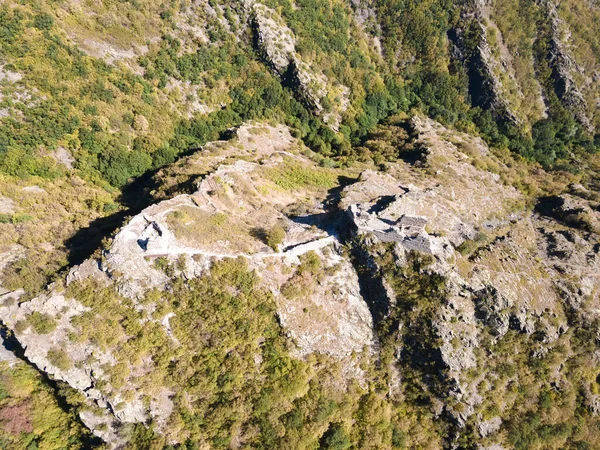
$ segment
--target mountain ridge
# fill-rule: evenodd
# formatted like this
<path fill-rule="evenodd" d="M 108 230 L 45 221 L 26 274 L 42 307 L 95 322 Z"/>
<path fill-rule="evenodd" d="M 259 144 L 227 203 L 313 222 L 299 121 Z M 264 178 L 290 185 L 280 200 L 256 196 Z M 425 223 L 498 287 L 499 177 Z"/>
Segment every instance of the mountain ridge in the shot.
<path fill-rule="evenodd" d="M 599 120 L 599 7 L 588 1 L 401 0 L 113 1 L 4 2 L 0 7 L 0 316 L 7 351 L 0 354 L 0 446 L 11 448 L 276 448 L 313 449 L 422 448 L 509 449 L 598 447 L 598 347 Z"/>

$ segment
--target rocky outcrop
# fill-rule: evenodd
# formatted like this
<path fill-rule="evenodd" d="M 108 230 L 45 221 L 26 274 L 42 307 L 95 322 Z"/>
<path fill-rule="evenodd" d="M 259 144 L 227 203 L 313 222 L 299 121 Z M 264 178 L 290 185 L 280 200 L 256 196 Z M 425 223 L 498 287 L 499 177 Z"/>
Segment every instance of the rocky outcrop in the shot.
<path fill-rule="evenodd" d="M 284 76 L 289 66 L 295 59 L 295 52 L 296 40 L 294 35 L 275 11 L 261 4 L 255 3 L 252 7 L 255 17 L 256 26 L 258 31 L 257 36 L 259 46 L 262 50 L 266 58 L 277 72 L 280 76 Z"/>
<path fill-rule="evenodd" d="M 253 3 L 251 8 L 258 47 L 274 70 L 281 77 L 283 82 L 295 88 L 310 108 L 318 115 L 322 116 L 324 121 L 333 129 L 337 131 L 343 114 L 349 105 L 348 95 L 350 90 L 344 86 L 333 86 L 324 74 L 315 70 L 308 64 L 302 60 L 296 51 L 296 38 L 293 33 L 286 25 L 281 17 L 273 10 L 259 3 Z M 326 97 L 331 98 L 333 107 L 324 109 L 323 100 Z"/>
<path fill-rule="evenodd" d="M 496 116 L 520 128 L 526 128 L 530 126 L 528 121 L 534 117 L 528 117 L 521 103 L 530 100 L 524 98 L 522 87 L 517 78 L 514 58 L 504 40 L 503 34 L 492 18 L 493 6 L 489 1 L 483 0 L 469 2 L 462 15 L 461 27 L 450 31 L 449 36 L 453 44 L 452 53 L 453 57 L 464 65 L 470 78 L 469 85 L 471 100 L 474 105 L 490 110 Z M 541 87 L 534 79 L 528 89 L 536 91 L 531 93 L 535 96 L 536 109 L 545 118 L 545 107 Z"/>
<path fill-rule="evenodd" d="M 56 288 L 49 293 L 42 295 L 30 301 L 19 304 L 15 302 L 9 306 L 5 303 L 0 310 L 4 325 L 12 330 L 15 337 L 23 348 L 25 358 L 54 379 L 62 381 L 83 394 L 89 407 L 82 409 L 81 419 L 92 431 L 115 447 L 120 447 L 124 442 L 118 431 L 119 424 L 145 422 L 149 416 L 156 418 L 167 416 L 172 405 L 167 404 L 151 406 L 148 414 L 141 388 L 133 399 L 123 402 L 120 393 L 109 386 L 99 388 L 98 383 L 105 378 L 106 367 L 116 364 L 117 358 L 108 350 L 104 350 L 89 342 L 77 342 L 74 337 L 79 331 L 73 323 L 79 316 L 91 310 L 74 299 L 66 297 L 60 289 Z M 44 329 L 38 328 L 30 321 L 36 317 L 46 324 Z"/>
<path fill-rule="evenodd" d="M 499 293 L 493 286 L 489 286 L 476 293 L 476 307 L 478 318 L 484 322 L 490 329 L 492 334 L 501 337 L 509 330 L 511 316 L 509 312 L 513 305 L 513 301 Z"/>
<path fill-rule="evenodd" d="M 387 195 L 377 198 L 375 203 L 350 204 L 347 208 L 347 212 L 359 235 L 367 234 L 372 235 L 382 242 L 387 243 L 397 243 L 407 251 L 415 251 L 430 254 L 438 257 L 444 261 L 453 254 L 450 250 L 451 243 L 448 238 L 430 234 L 425 230 L 428 220 L 423 214 L 422 206 L 430 199 L 432 193 L 426 193 L 414 186 L 404 188 L 397 185 L 392 177 L 382 177 L 377 172 L 367 171 L 362 173 L 359 182 L 350 189 L 360 189 L 364 186 L 373 185 L 381 187 L 388 183 L 392 185 Z M 438 214 L 447 216 L 452 221 L 452 212 L 439 208 Z M 456 233 L 467 232 L 470 230 L 462 230 L 462 224 L 456 224 Z M 357 195 L 346 192 L 344 203 Z"/>
<path fill-rule="evenodd" d="M 354 11 L 354 15 L 353 16 L 357 24 L 366 34 L 372 42 L 377 52 L 381 56 L 383 56 L 383 50 L 381 41 L 379 36 L 381 36 L 381 26 L 378 19 L 375 5 L 372 0 L 351 0 L 351 5 Z"/>
<path fill-rule="evenodd" d="M 289 220 L 281 211 L 298 200 L 298 194 L 278 190 L 271 179 L 286 163 L 313 168 L 311 160 L 297 154 L 299 144 L 284 127 L 274 128 L 259 124 L 240 127 L 233 141 L 207 145 L 204 158 L 222 160 L 224 154 L 246 155 L 251 161 L 239 160 L 231 164 L 223 164 L 199 182 L 195 193 L 180 195 L 148 207 L 123 226 L 99 260 L 91 259 L 72 269 L 66 278 L 66 288 L 61 284 L 50 286 L 48 292 L 26 302 L 4 302 L 0 307 L 0 315 L 25 350 L 25 357 L 42 371 L 83 394 L 89 406 L 81 411 L 81 420 L 112 447 L 120 447 L 124 442 L 120 430 L 123 424 L 153 422 L 158 433 L 165 429 L 173 409 L 172 392 L 168 386 L 151 387 L 143 378 L 153 370 L 153 360 L 124 361 L 120 355 L 96 342 L 76 338 L 82 317 L 95 314 L 94 307 L 86 306 L 71 293 L 70 286 L 92 281 L 97 288 L 115 289 L 122 297 L 121 307 L 133 309 L 142 327 L 155 322 L 169 336 L 175 349 L 178 345 L 178 335 L 169 322 L 177 315 L 176 310 L 158 318 L 153 312 L 161 305 L 144 301 L 147 291 L 168 289 L 174 277 L 195 278 L 208 273 L 215 261 L 230 258 L 245 258 L 249 268 L 260 275 L 262 284 L 275 295 L 279 320 L 289 339 L 294 357 L 303 359 L 312 353 L 326 354 L 342 362 L 346 377 L 362 379 L 362 370 L 350 357 L 374 346 L 372 319 L 367 305 L 361 297 L 357 274 L 349 260 L 343 256 L 339 239 L 311 225 L 312 217 L 324 213 L 317 201 L 307 216 Z M 278 251 L 267 247 L 256 230 L 282 223 L 287 231 Z M 297 271 L 307 256 L 320 267 L 321 274 L 300 275 Z M 113 383 L 111 372 L 123 366 L 130 375 L 118 386 Z M 261 145 L 261 135 L 268 136 L 267 145 Z M 122 335 L 118 341 L 123 342 L 133 337 Z M 240 141 L 249 143 L 240 151 Z M 295 292 L 297 285 L 302 285 L 302 291 Z M 165 267 L 173 267 L 172 272 L 164 271 Z"/>
<path fill-rule="evenodd" d="M 570 31 L 567 24 L 560 18 L 556 6 L 552 0 L 546 0 L 544 3 L 546 8 L 547 14 L 551 22 L 551 28 L 552 34 L 550 42 L 550 65 L 552 69 L 556 93 L 560 99 L 585 129 L 590 133 L 594 133 L 594 128 L 587 114 L 587 102 L 576 81 L 575 77 L 575 73 L 582 72 L 569 47 Z"/>
<path fill-rule="evenodd" d="M 7 69 L 3 63 L 0 63 L 0 102 L 4 99 L 5 95 L 3 93 L 4 88 L 8 86 L 13 87 L 22 80 L 22 76 L 20 73 L 11 71 Z M 18 92 L 11 95 L 17 100 L 24 100 L 28 98 L 28 96 L 22 92 Z M 9 110 L 7 108 L 3 109 L 0 109 L 0 117 L 3 117 L 9 114 Z"/>
<path fill-rule="evenodd" d="M 523 98 L 523 94 L 516 79 L 511 56 L 507 50 L 503 51 L 504 45 L 501 32 L 491 20 L 488 8 L 484 1 L 476 2 L 475 16 L 477 25 L 480 29 L 477 50 L 482 72 L 484 73 L 485 84 L 482 88 L 490 93 L 491 99 L 490 106 L 497 114 L 518 126 L 523 126 L 523 121 L 518 112 L 518 105 L 512 104 Z M 516 91 L 511 95 L 511 88 Z"/>
<path fill-rule="evenodd" d="M 556 292 L 561 276 L 549 277 L 545 275 L 551 260 L 538 248 L 543 237 L 538 228 L 541 218 L 526 212 L 515 214 L 511 205 L 519 201 L 520 194 L 510 187 L 501 185 L 495 175 L 472 166 L 469 161 L 472 156 L 480 160 L 491 157 L 484 144 L 453 132 L 451 142 L 442 127 L 430 121 L 415 118 L 413 125 L 425 155 L 420 164 L 431 177 L 419 177 L 416 171 L 391 167 L 387 174 L 371 171 L 364 171 L 358 181 L 344 190 L 341 203 L 356 231 L 372 250 L 372 259 L 378 262 L 381 250 L 376 243 L 393 244 L 395 265 L 407 264 L 406 254 L 413 252 L 429 255 L 434 261 L 425 269 L 428 273 L 440 275 L 445 279 L 446 294 L 444 303 L 437 305 L 432 324 L 444 369 L 440 376 L 446 389 L 442 400 L 446 405 L 445 412 L 459 429 L 474 420 L 482 437 L 499 432 L 502 422 L 499 416 L 485 421 L 478 413 L 486 395 L 484 386 L 487 361 L 480 351 L 485 342 L 499 342 L 511 330 L 524 336 L 536 336 L 548 347 L 569 329 L 561 298 Z M 579 259 L 589 250 L 570 249 Z M 387 296 L 393 309 L 394 292 L 388 289 Z M 587 286 L 586 275 L 572 273 Z M 485 346 L 485 352 L 494 355 L 494 348 Z M 582 288 L 588 295 L 592 295 L 593 287 Z M 473 250 L 463 254 L 459 253 L 472 245 Z"/>
<path fill-rule="evenodd" d="M 501 376 L 492 368 L 506 338 L 516 350 L 502 365 L 524 350 L 518 342 L 531 342 L 528 358 L 541 359 L 566 338 L 574 320 L 596 321 L 600 245 L 592 231 L 578 228 L 565 217 L 584 212 L 595 225 L 598 213 L 589 193 L 573 186 L 572 193 L 548 200 L 532 212 L 519 207 L 523 194 L 501 182 L 500 176 L 479 167 L 489 163 L 500 173 L 505 168 L 480 139 L 450 130 L 433 121 L 416 116 L 410 123 L 423 157 L 416 163 L 402 161 L 388 164 L 386 172 L 364 169 L 342 189 L 335 178 L 349 173 L 315 166 L 308 150 L 283 127 L 248 123 L 233 132 L 231 141 L 213 143 L 160 174 L 170 193 L 181 182 L 190 193 L 176 195 L 150 206 L 124 224 L 99 257 L 72 268 L 63 284 L 54 284 L 42 295 L 22 303 L 2 297 L 0 317 L 25 349 L 25 357 L 44 372 L 80 391 L 88 401 L 80 413 L 85 424 L 114 448 L 123 445 L 122 425 L 152 422 L 155 431 L 168 436 L 178 389 L 164 380 L 149 382 L 157 363 L 149 357 L 126 361 L 114 348 L 133 337 L 122 333 L 109 349 L 90 339 L 78 338 L 80 321 L 93 319 L 99 327 L 109 320 L 96 313 L 95 301 L 78 297 L 77 287 L 92 283 L 101 303 L 106 292 L 117 295 L 119 306 L 135 313 L 133 329 L 150 328 L 165 338 L 166 348 L 176 356 L 186 343 L 178 324 L 178 309 L 162 309 L 161 298 L 180 280 L 191 280 L 210 274 L 218 261 L 242 258 L 273 298 L 277 317 L 295 359 L 311 360 L 313 354 L 325 355 L 340 365 L 348 386 L 354 379 L 365 389 L 370 382 L 361 359 L 377 358 L 382 343 L 379 326 L 394 317 L 393 365 L 388 382 L 390 396 L 402 391 L 402 367 L 417 371 L 426 366 L 424 389 L 431 389 L 431 413 L 448 421 L 458 437 L 468 425 L 492 445 L 503 430 L 503 419 L 512 406 L 509 396 L 497 405 L 495 415 L 484 414 L 492 384 L 501 391 L 520 381 L 516 372 Z M 392 278 L 414 261 L 414 254 L 423 259 L 414 275 L 443 284 L 443 296 L 428 303 L 426 320 L 415 330 L 410 305 L 405 316 L 390 316 L 403 307 L 402 284 L 411 280 Z M 406 354 L 417 331 L 427 337 L 414 355 Z M 595 411 L 598 402 L 591 388 L 584 386 L 588 409 Z M 268 230 L 280 228 L 280 240 L 275 243 L 265 240 Z M 563 382 L 560 367 L 551 375 L 557 384 Z M 119 369 L 126 374 L 119 384 L 111 374 Z"/>
<path fill-rule="evenodd" d="M 575 195 L 567 193 L 560 195 L 547 197 L 539 199 L 536 209 L 542 215 L 549 217 L 573 228 L 588 232 L 597 232 L 600 228 L 600 217 L 596 204 L 586 199 L 586 193 L 575 193 Z"/>

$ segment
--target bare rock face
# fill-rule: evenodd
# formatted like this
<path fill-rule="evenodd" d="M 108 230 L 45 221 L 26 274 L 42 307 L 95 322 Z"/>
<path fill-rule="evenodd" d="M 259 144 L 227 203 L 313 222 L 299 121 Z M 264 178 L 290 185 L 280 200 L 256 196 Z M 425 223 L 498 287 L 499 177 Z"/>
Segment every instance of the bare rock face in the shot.
<path fill-rule="evenodd" d="M 519 105 L 513 104 L 524 96 L 518 83 L 517 83 L 510 53 L 504 49 L 504 44 L 502 40 L 502 34 L 491 20 L 486 2 L 476 2 L 476 9 L 477 23 L 480 29 L 480 38 L 477 50 L 489 85 L 488 89 L 492 96 L 491 106 L 499 115 L 503 115 L 510 121 L 519 126 L 523 126 L 523 120 L 516 112 Z M 490 42 L 489 31 L 493 29 L 494 40 Z M 514 97 L 509 94 L 511 87 L 516 91 Z M 503 82 L 501 78 L 502 74 L 508 79 Z M 501 51 L 495 51 L 498 47 Z"/>
<path fill-rule="evenodd" d="M 5 197 L 0 197 L 0 213 L 3 214 L 11 214 L 15 212 L 14 202 L 12 199 Z"/>
<path fill-rule="evenodd" d="M 316 113 L 323 116 L 323 120 L 333 129 L 337 131 L 341 122 L 341 116 L 349 105 L 348 95 L 350 90 L 344 86 L 334 87 L 323 73 L 315 71 L 310 65 L 303 61 L 296 52 L 296 38 L 280 16 L 273 10 L 259 3 L 252 3 L 251 9 L 257 35 L 258 44 L 266 60 L 270 63 L 277 74 L 288 82 L 297 85 L 306 102 Z M 325 110 L 322 104 L 323 97 L 330 97 L 335 105 L 329 110 Z"/>
<path fill-rule="evenodd" d="M 68 332 L 75 330 L 70 326 L 70 322 L 73 317 L 85 312 L 86 308 L 82 305 L 61 295 L 47 297 L 40 297 L 20 305 L 15 304 L 7 308 L 3 308 L 3 317 L 7 327 L 23 329 L 19 334 L 19 341 L 25 349 L 25 355 L 28 359 L 36 361 L 45 372 L 61 378 L 77 389 L 84 391 L 92 387 L 91 376 L 73 366 L 66 370 L 61 370 L 48 360 L 48 352 L 53 348 L 62 346 L 64 341 L 69 341 Z M 47 328 L 47 332 L 40 333 L 40 329 L 27 324 L 26 319 L 34 312 L 43 316 L 50 324 Z M 78 359 L 85 359 L 88 350 L 85 345 L 78 345 L 69 352 Z M 23 325 L 17 326 L 20 321 Z"/>
<path fill-rule="evenodd" d="M 597 232 L 600 228 L 600 214 L 597 210 L 586 198 L 586 193 L 580 193 L 578 196 L 576 192 L 573 194 L 565 194 L 544 198 L 539 201 L 538 208 L 539 212 L 545 216 L 550 217 L 566 225 L 588 232 Z"/>
<path fill-rule="evenodd" d="M 285 24 L 275 11 L 261 4 L 255 3 L 252 8 L 255 14 L 255 19 L 259 31 L 258 36 L 260 46 L 268 59 L 275 69 L 280 75 L 284 75 L 288 67 L 294 58 L 296 39 L 292 32 Z"/>
<path fill-rule="evenodd" d="M 70 286 L 88 282 L 116 289 L 122 297 L 122 303 L 133 309 L 141 326 L 156 325 L 170 338 L 174 351 L 180 345 L 169 321 L 178 315 L 175 311 L 158 318 L 154 313 L 160 305 L 140 303 L 150 290 L 166 290 L 176 275 L 189 279 L 207 274 L 216 260 L 242 257 L 260 277 L 262 285 L 272 292 L 275 298 L 279 320 L 293 347 L 292 356 L 302 359 L 312 353 L 326 354 L 342 362 L 347 377 L 362 379 L 362 371 L 351 357 L 374 346 L 373 325 L 369 308 L 361 297 L 357 274 L 349 260 L 342 256 L 341 243 L 337 237 L 312 226 L 312 217 L 324 213 L 315 198 L 320 196 L 311 185 L 294 192 L 283 189 L 277 185 L 288 164 L 305 171 L 315 170 L 314 163 L 298 153 L 302 145 L 291 137 L 287 128 L 250 124 L 240 128 L 232 141 L 206 145 L 204 157 L 219 167 L 198 183 L 196 192 L 177 196 L 150 206 L 123 226 L 99 260 L 91 259 L 72 269 L 66 279 L 66 288 L 59 284 L 50 286 L 47 293 L 22 303 L 4 301 L 0 308 L 0 317 L 25 349 L 25 357 L 43 371 L 84 394 L 89 406 L 81 411 L 81 419 L 97 435 L 117 449 L 125 442 L 119 430 L 123 424 L 153 422 L 158 432 L 165 431 L 173 408 L 172 391 L 166 386 L 153 387 L 143 380 L 152 373 L 154 361 L 146 359 L 125 362 L 125 372 L 131 374 L 117 386 L 111 373 L 123 367 L 122 357 L 100 343 L 78 338 L 80 320 L 94 311 L 71 294 Z M 292 221 L 281 212 L 306 196 L 313 198 L 312 213 Z M 267 247 L 260 235 L 277 223 L 287 230 L 277 250 Z M 230 154 L 245 158 L 229 164 L 217 164 Z M 121 336 L 118 341 L 126 341 L 130 336 Z M 164 271 L 168 265 L 174 272 Z"/>
<path fill-rule="evenodd" d="M 361 296 L 357 275 L 350 261 L 338 254 L 337 248 L 339 244 L 324 247 L 316 253 L 327 266 L 322 270 L 334 272 L 331 275 L 323 278 L 310 296 L 290 298 L 281 295 L 278 300 L 280 307 L 278 313 L 281 323 L 297 346 L 296 355 L 302 357 L 315 352 L 330 355 L 340 359 L 349 357 L 354 353 L 359 353 L 373 344 L 373 322 L 369 308 Z"/>
<path fill-rule="evenodd" d="M 578 120 L 590 133 L 594 133 L 594 128 L 587 114 L 587 103 L 584 96 L 575 80 L 574 73 L 582 71 L 573 56 L 569 46 L 570 32 L 568 26 L 560 17 L 557 11 L 556 6 L 552 0 L 546 0 L 545 4 L 548 16 L 550 17 L 552 29 L 551 51 L 551 63 L 557 78 L 556 83 L 558 87 L 557 94 Z"/>
<path fill-rule="evenodd" d="M 0 316 L 25 349 L 25 357 L 46 373 L 82 392 L 89 405 L 80 412 L 83 422 L 113 448 L 124 444 L 122 424 L 153 422 L 155 430 L 168 436 L 175 404 L 173 387 L 164 381 L 149 383 L 157 363 L 149 357 L 124 362 L 113 348 L 132 337 L 126 333 L 116 337 L 116 344 L 110 346 L 79 336 L 78 323 L 94 314 L 94 301 L 103 302 L 103 288 L 116 292 L 120 305 L 134 312 L 132 327 L 151 327 L 165 339 L 167 349 L 175 353 L 185 347 L 178 327 L 178 311 L 161 309 L 161 295 L 173 288 L 175 279 L 191 280 L 211 273 L 217 261 L 242 258 L 274 299 L 277 317 L 295 358 L 308 359 L 313 354 L 327 355 L 342 366 L 345 378 L 366 386 L 368 377 L 356 358 L 377 355 L 379 325 L 402 306 L 401 289 L 407 278 L 392 278 L 395 269 L 407 268 L 417 254 L 424 262 L 414 276 L 443 281 L 443 295 L 429 304 L 424 355 L 439 374 L 428 373 L 429 380 L 438 377 L 431 413 L 448 418 L 458 432 L 469 423 L 490 443 L 501 432 L 503 413 L 511 409 L 510 394 L 492 418 L 483 414 L 492 386 L 501 393 L 520 381 L 514 373 L 502 379 L 492 368 L 505 340 L 535 340 L 529 358 L 542 358 L 569 332 L 567 314 L 590 322 L 600 317 L 598 305 L 600 244 L 592 230 L 596 225 L 597 209 L 580 189 L 528 211 L 519 192 L 476 164 L 502 165 L 480 139 L 450 130 L 433 121 L 417 117 L 411 122 L 422 157 L 417 163 L 389 163 L 386 173 L 365 169 L 332 201 L 333 192 L 339 192 L 338 177 L 349 172 L 319 168 L 309 157 L 311 153 L 284 128 L 252 123 L 239 127 L 230 141 L 212 143 L 161 174 L 170 193 L 180 178 L 188 179 L 186 192 L 156 203 L 126 222 L 99 259 L 91 259 L 71 269 L 64 286 L 58 282 L 33 300 L 17 303 L 18 293 L 1 294 Z M 393 351 L 398 367 L 403 366 L 410 324 L 408 317 L 398 317 Z M 400 392 L 402 373 L 396 366 L 389 380 L 389 393 Z M 92 283 L 98 299 L 80 298 L 76 287 Z M 597 412 L 598 400 L 590 387 L 586 395 L 587 408 Z M 552 376 L 557 385 L 564 381 L 559 369 Z M 107 318 L 92 316 L 98 325 L 106 325 Z M 273 229 L 279 230 L 275 241 L 266 238 Z M 117 369 L 124 373 L 120 383 L 114 382 Z M 502 357 L 507 365 L 516 354 Z M 587 226 L 581 227 L 581 214 L 585 215 Z"/>
<path fill-rule="evenodd" d="M 4 65 L 0 63 L 0 101 L 4 99 L 3 87 L 7 85 L 13 85 L 19 82 L 22 78 L 21 74 L 7 69 Z M 0 109 L 0 118 L 9 115 L 9 108 Z M 24 94 L 18 93 L 20 94 L 15 95 L 15 99 Z M 0 209 L 2 208 L 1 204 L 2 204 L 0 199 Z"/>
<path fill-rule="evenodd" d="M 486 437 L 491 434 L 497 432 L 500 428 L 502 424 L 501 418 L 496 416 L 491 418 L 487 420 L 482 420 L 479 425 L 479 432 L 482 437 Z"/>
<path fill-rule="evenodd" d="M 351 0 L 351 5 L 354 12 L 353 16 L 358 26 L 364 31 L 371 41 L 377 52 L 381 56 L 383 56 L 383 51 L 381 41 L 379 37 L 381 34 L 381 26 L 378 19 L 375 4 L 372 0 Z"/>
<path fill-rule="evenodd" d="M 513 305 L 513 301 L 499 293 L 492 285 L 483 289 L 476 294 L 476 307 L 479 317 L 490 329 L 493 334 L 501 337 L 506 334 L 509 328 L 511 316 L 509 312 Z"/>
<path fill-rule="evenodd" d="M 18 82 L 22 79 L 22 75 L 16 72 L 7 69 L 4 65 L 5 64 L 0 64 L 0 83 L 5 82 L 10 83 L 14 83 Z"/>
<path fill-rule="evenodd" d="M 600 316 L 600 308 L 597 302 L 600 289 L 600 280 L 597 275 L 600 267 L 600 259 L 598 253 L 600 243 L 595 235 L 587 235 L 585 239 L 572 229 L 549 229 L 548 221 L 540 221 L 540 235 L 538 243 L 541 255 L 545 255 L 548 273 L 555 281 L 556 289 L 569 310 L 576 313 L 583 321 L 592 322 Z"/>

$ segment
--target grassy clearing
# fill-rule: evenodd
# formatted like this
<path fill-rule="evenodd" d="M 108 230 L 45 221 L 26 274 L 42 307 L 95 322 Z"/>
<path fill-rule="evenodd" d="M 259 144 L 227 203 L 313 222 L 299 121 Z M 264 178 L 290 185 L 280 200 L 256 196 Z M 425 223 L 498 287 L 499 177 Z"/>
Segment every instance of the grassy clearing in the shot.
<path fill-rule="evenodd" d="M 189 207 L 184 207 L 168 215 L 167 222 L 169 227 L 173 232 L 177 238 L 190 245 L 199 246 L 209 246 L 217 244 L 223 244 L 229 251 L 240 252 L 249 252 L 255 247 L 258 241 L 249 234 L 248 229 L 241 224 L 224 213 L 218 213 L 214 214 L 197 208 Z"/>
<path fill-rule="evenodd" d="M 338 183 L 339 175 L 331 170 L 309 166 L 291 160 L 272 168 L 268 168 L 264 170 L 264 177 L 274 183 L 282 189 L 290 191 L 305 189 L 329 189 L 335 187 Z"/>

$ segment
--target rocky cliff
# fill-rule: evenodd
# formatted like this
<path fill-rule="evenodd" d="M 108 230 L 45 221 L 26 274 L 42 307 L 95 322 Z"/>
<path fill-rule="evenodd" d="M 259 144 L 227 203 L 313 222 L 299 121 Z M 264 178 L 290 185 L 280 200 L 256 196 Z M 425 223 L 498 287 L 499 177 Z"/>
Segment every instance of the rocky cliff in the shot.
<path fill-rule="evenodd" d="M 322 116 L 324 121 L 337 132 L 343 115 L 349 105 L 348 95 L 349 88 L 340 84 L 336 86 L 329 80 L 325 74 L 311 68 L 310 64 L 304 61 L 296 50 L 296 38 L 280 16 L 273 10 L 259 3 L 252 3 L 251 15 L 253 19 L 258 46 L 265 58 L 284 82 L 295 88 L 302 98 L 316 114 Z M 327 109 L 322 105 L 325 98 L 330 105 Z"/>
<path fill-rule="evenodd" d="M 237 449 L 527 449 L 600 448 L 599 260 L 600 82 L 599 3 L 585 0 L 429 0 L 271 0 L 96 1 L 2 1 L 0 17 L 0 334 L 0 448 Z"/>
<path fill-rule="evenodd" d="M 570 357 L 557 351 L 572 338 L 571 329 L 597 320 L 598 264 L 597 211 L 583 188 L 546 201 L 535 210 L 526 209 L 523 194 L 500 179 L 508 168 L 493 155 L 482 140 L 448 130 L 429 119 L 415 118 L 410 124 L 420 158 L 389 163 L 384 174 L 367 166 L 350 170 L 318 168 L 312 154 L 283 127 L 254 123 L 239 127 L 231 140 L 212 143 L 161 174 L 166 187 L 176 178 L 198 179 L 191 191 L 153 204 L 124 224 L 100 256 L 71 269 L 69 275 L 32 300 L 21 301 L 12 294 L 3 294 L 0 315 L 23 348 L 25 357 L 44 372 L 84 395 L 79 414 L 84 424 L 115 449 L 128 442 L 124 424 L 152 424 L 152 429 L 175 443 L 181 440 L 176 424 L 180 422 L 182 386 L 161 375 L 161 367 L 184 367 L 179 355 L 212 349 L 190 346 L 187 311 L 170 303 L 183 284 L 207 278 L 225 261 L 239 261 L 258 278 L 254 288 L 274 297 L 274 314 L 287 341 L 291 358 L 307 361 L 319 354 L 340 365 L 344 381 L 338 388 L 344 390 L 354 379 L 364 390 L 375 381 L 366 365 L 375 363 L 393 335 L 393 356 L 388 389 L 392 398 L 414 383 L 429 392 L 429 409 L 452 425 L 451 441 L 470 430 L 483 442 L 503 443 L 502 425 L 516 402 L 510 388 L 523 376 L 518 370 L 501 374 L 498 364 L 516 364 L 519 353 L 506 355 L 504 348 L 529 349 L 532 362 L 555 354 L 549 374 L 558 387 L 573 382 L 566 368 Z M 414 292 L 406 288 L 416 281 L 438 288 L 412 301 Z M 578 381 L 593 414 L 598 400 L 584 380 Z M 480 167 L 483 163 L 495 168 L 493 173 Z M 263 357 L 259 351 L 254 357 L 259 366 Z M 491 401 L 495 406 L 493 416 L 487 412 Z"/>

